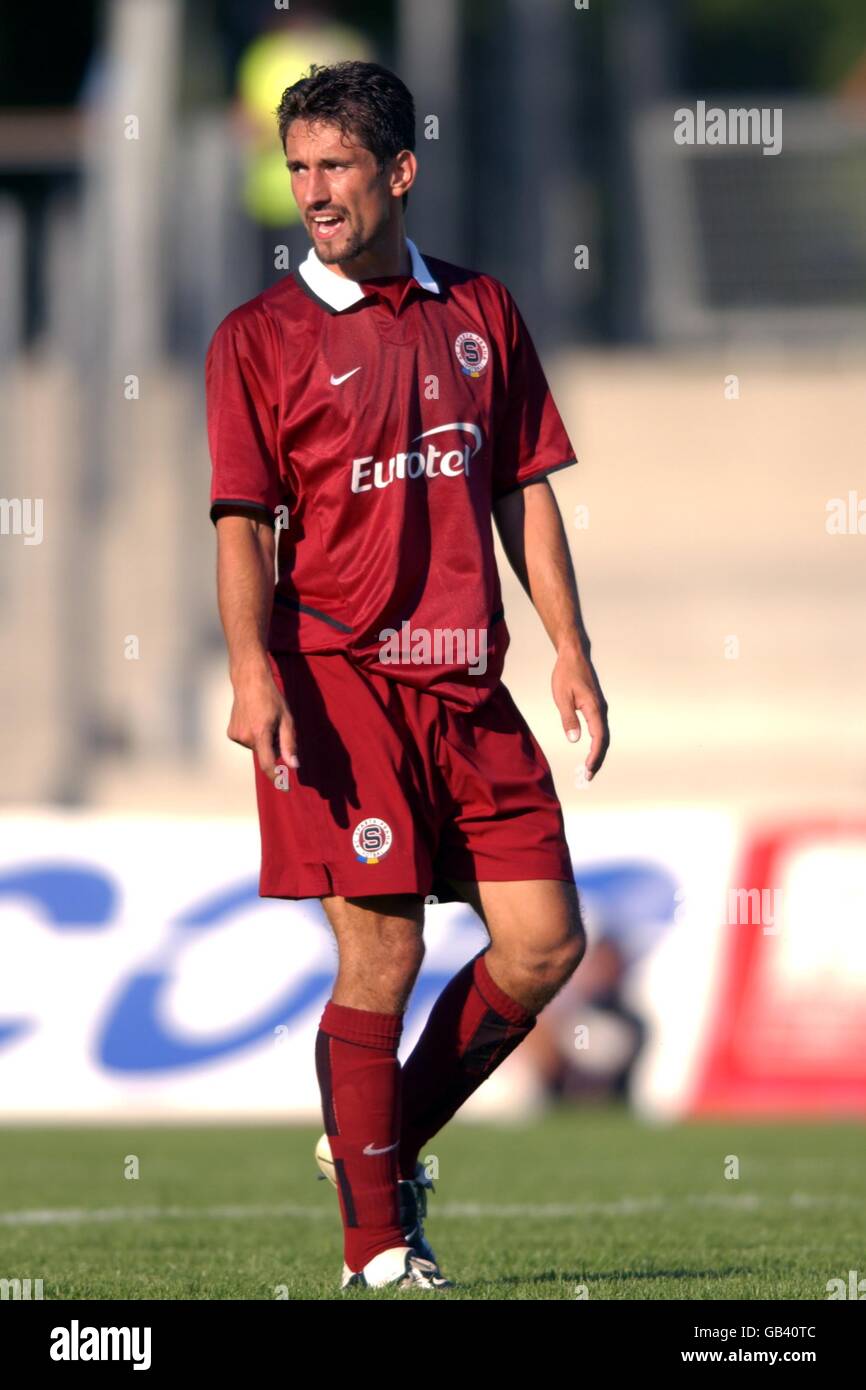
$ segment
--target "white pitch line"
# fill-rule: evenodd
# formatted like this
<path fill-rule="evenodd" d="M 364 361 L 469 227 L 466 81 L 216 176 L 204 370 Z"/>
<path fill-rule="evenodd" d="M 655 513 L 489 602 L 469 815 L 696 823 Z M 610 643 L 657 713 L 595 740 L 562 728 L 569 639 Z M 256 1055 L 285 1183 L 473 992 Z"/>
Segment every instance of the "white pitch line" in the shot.
<path fill-rule="evenodd" d="M 628 1217 L 643 1213 L 673 1210 L 682 1206 L 713 1207 L 732 1212 L 751 1212 L 763 1207 L 782 1205 L 800 1209 L 862 1205 L 856 1199 L 843 1196 L 815 1196 L 811 1194 L 796 1193 L 787 1197 L 773 1198 L 754 1194 L 694 1195 L 677 1198 L 654 1197 L 642 1198 L 627 1197 L 608 1202 L 595 1201 L 567 1204 L 442 1203 L 433 1205 L 431 1216 L 446 1219 L 557 1219 L 593 1216 Z M 0 1227 L 96 1224 L 131 1221 L 280 1218 L 293 1219 L 334 1220 L 334 1208 L 295 1204 L 269 1206 L 233 1205 L 197 1208 L 170 1206 L 166 1207 L 62 1208 L 0 1212 Z"/>
<path fill-rule="evenodd" d="M 26 1211 L 0 1213 L 0 1226 L 108 1223 L 123 1221 L 148 1221 L 166 1219 L 246 1219 L 260 1217 L 318 1218 L 332 1215 L 329 1210 L 298 1205 L 273 1206 L 235 1205 L 203 1208 L 169 1207 L 122 1207 L 99 1209 L 78 1208 L 64 1209 L 41 1209 Z"/>

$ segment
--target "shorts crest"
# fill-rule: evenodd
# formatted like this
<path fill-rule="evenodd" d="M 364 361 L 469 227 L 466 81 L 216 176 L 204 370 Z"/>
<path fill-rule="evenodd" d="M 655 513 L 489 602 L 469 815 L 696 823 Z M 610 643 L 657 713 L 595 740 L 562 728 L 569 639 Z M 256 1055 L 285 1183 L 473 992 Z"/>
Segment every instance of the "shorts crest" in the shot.
<path fill-rule="evenodd" d="M 391 828 L 385 821 L 375 817 L 371 817 L 364 820 L 354 829 L 352 840 L 357 857 L 360 862 L 370 865 L 376 865 L 387 853 L 391 846 L 393 838 Z"/>

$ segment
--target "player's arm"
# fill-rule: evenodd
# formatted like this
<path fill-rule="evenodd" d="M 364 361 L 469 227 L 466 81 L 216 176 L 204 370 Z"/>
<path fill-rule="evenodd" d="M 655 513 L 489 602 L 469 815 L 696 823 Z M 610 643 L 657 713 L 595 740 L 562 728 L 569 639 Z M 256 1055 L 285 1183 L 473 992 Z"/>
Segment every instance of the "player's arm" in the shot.
<path fill-rule="evenodd" d="M 274 781 L 278 761 L 290 767 L 298 767 L 294 727 L 288 707 L 274 681 L 267 654 L 267 638 L 274 593 L 275 538 L 272 525 L 258 513 L 224 513 L 217 518 L 217 582 L 219 611 L 228 650 L 230 677 L 235 695 L 227 734 L 230 739 L 254 751 L 264 774 Z"/>
<path fill-rule="evenodd" d="M 493 504 L 494 519 L 508 559 L 540 617 L 557 653 L 552 679 L 552 692 L 568 739 L 577 743 L 581 733 L 577 711 L 584 715 L 592 742 L 586 762 L 587 781 L 601 767 L 609 744 L 607 704 L 590 657 L 590 641 L 582 618 L 576 579 L 557 502 L 546 478 L 510 491 Z"/>

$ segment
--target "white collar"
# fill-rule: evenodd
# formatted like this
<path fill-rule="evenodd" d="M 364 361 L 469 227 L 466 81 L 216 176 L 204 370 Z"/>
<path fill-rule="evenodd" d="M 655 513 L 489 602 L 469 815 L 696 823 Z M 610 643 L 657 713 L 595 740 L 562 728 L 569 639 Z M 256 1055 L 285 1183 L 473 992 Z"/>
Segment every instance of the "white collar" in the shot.
<path fill-rule="evenodd" d="M 298 267 L 299 272 L 310 289 L 335 310 L 339 312 L 366 297 L 360 283 L 337 274 L 321 263 L 312 245 L 307 256 Z M 411 275 L 420 287 L 435 294 L 440 292 L 438 284 L 431 274 L 413 241 L 407 237 L 406 242 L 411 257 Z"/>

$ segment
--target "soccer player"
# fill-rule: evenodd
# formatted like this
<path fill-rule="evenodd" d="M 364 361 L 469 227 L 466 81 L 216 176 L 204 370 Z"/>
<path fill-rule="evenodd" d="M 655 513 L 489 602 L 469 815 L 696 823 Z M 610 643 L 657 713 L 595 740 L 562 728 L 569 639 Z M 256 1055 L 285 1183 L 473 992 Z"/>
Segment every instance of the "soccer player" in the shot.
<path fill-rule="evenodd" d="M 293 192 L 313 246 L 296 271 L 228 315 L 213 334 L 206 361 L 207 411 L 218 556 L 218 597 L 234 694 L 228 737 L 253 751 L 262 846 L 260 893 L 267 898 L 320 898 L 339 947 L 339 971 L 320 1023 L 315 1058 L 326 1129 L 316 1156 L 337 1187 L 344 1230 L 343 1285 L 450 1288 L 423 1233 L 429 1180 L 419 1159 L 421 1149 L 532 1029 L 539 1014 L 579 965 L 586 941 L 559 804 L 545 756 L 500 679 L 508 640 L 494 553 L 492 523 L 555 648 L 551 691 L 567 738 L 578 741 L 582 713 L 591 738 L 585 776 L 599 769 L 609 744 L 605 703 L 593 665 L 560 514 L 547 477 L 576 460 L 524 322 L 508 290 L 493 278 L 420 253 L 403 227 L 407 197 L 416 176 L 414 103 L 403 82 L 375 63 L 347 62 L 312 70 L 284 92 L 277 115 Z M 446 986 L 403 1069 L 397 1059 L 403 1017 L 423 956 L 424 903 L 427 896 L 472 904 L 490 941 Z"/>

